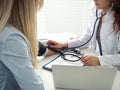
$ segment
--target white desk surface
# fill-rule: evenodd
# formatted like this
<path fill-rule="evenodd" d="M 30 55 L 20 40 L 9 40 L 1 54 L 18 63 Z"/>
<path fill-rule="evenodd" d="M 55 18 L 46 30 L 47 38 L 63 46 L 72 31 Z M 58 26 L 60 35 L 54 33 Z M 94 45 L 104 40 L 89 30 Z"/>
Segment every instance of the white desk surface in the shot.
<path fill-rule="evenodd" d="M 48 62 L 50 61 L 48 60 L 50 60 L 56 56 L 57 55 L 54 55 L 46 57 L 38 62 L 39 68 L 39 70 L 42 76 L 42 78 L 44 82 L 45 90 L 55 90 L 54 85 L 52 73 L 51 71 L 48 71 L 42 68 L 42 66 Z M 120 72 L 118 71 L 113 85 L 113 89 L 111 90 L 120 90 Z M 83 52 L 86 52 L 90 54 L 92 54 L 94 53 L 88 50 L 86 51 L 87 50 L 83 50 Z"/>

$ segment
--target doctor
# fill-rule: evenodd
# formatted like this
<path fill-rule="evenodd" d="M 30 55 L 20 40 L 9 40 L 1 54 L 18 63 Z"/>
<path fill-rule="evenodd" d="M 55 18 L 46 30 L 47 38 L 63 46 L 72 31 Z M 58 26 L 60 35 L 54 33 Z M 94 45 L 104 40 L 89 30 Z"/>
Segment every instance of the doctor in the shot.
<path fill-rule="evenodd" d="M 99 55 L 100 56 L 90 56 L 88 55 L 82 58 L 81 60 L 84 65 L 89 66 L 93 66 L 102 65 L 100 66 L 107 65 L 111 65 L 118 68 L 120 71 L 120 0 L 93 0 L 96 8 L 93 11 L 94 13 L 93 17 L 92 17 L 86 33 L 83 37 L 78 38 L 77 40 L 73 40 L 69 42 L 66 42 L 62 43 L 50 40 L 46 43 L 52 46 L 51 47 L 57 48 L 61 48 L 65 47 L 69 48 L 78 47 L 82 48 L 83 47 L 88 47 L 96 51 Z"/>

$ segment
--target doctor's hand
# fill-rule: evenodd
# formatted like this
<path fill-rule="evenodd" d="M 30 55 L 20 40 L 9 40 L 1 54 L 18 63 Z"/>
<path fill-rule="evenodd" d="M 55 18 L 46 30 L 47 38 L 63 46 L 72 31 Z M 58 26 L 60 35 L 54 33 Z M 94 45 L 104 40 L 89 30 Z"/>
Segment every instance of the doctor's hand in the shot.
<path fill-rule="evenodd" d="M 88 55 L 86 56 L 81 59 L 82 63 L 86 66 L 95 66 L 100 65 L 100 63 L 98 57 L 94 56 L 90 56 Z"/>
<path fill-rule="evenodd" d="M 67 42 L 61 43 L 56 41 L 50 40 L 48 40 L 47 43 L 48 46 L 58 49 L 60 49 L 68 47 L 68 46 Z"/>

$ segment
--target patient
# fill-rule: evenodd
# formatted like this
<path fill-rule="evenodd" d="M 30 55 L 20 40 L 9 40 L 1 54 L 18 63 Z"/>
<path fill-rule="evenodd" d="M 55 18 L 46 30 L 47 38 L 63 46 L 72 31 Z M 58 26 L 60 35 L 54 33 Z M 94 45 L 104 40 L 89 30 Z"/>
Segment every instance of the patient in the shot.
<path fill-rule="evenodd" d="M 43 4 L 43 0 L 0 0 L 0 90 L 45 90 L 43 80 L 41 79 L 41 75 L 38 70 L 37 65 L 38 44 L 38 40 L 36 39 L 37 25 L 36 15 L 39 8 L 40 9 L 41 8 Z"/>

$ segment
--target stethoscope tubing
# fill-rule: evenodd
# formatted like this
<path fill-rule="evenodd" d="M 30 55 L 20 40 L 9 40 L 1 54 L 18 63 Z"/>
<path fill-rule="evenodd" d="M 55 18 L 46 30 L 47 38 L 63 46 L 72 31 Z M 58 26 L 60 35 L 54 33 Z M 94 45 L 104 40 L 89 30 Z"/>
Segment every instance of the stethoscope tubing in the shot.
<path fill-rule="evenodd" d="M 90 42 L 95 32 L 95 30 L 98 19 L 100 19 L 98 16 L 97 12 L 98 12 L 96 9 L 96 17 L 97 17 L 94 23 L 93 31 L 91 36 L 86 42 L 79 46 L 71 47 L 69 48 L 68 46 L 68 50 L 69 49 L 79 48 L 85 45 Z"/>
<path fill-rule="evenodd" d="M 55 52 L 60 54 L 63 59 L 67 61 L 74 62 L 78 61 L 83 57 L 76 56 L 78 55 L 70 54 L 65 54 L 65 53 L 58 50 L 49 46 L 47 46 L 47 48 Z M 97 17 L 94 23 L 93 31 L 91 36 L 86 42 L 79 46 L 67 48 L 66 50 L 71 49 L 79 48 L 85 45 L 90 42 L 95 32 L 95 30 L 98 19 L 100 19 L 97 14 L 97 9 L 96 11 L 96 17 Z M 64 55 L 65 56 L 66 55 L 71 55 L 75 56 L 79 58 L 78 60 L 71 60 L 65 59 Z"/>

